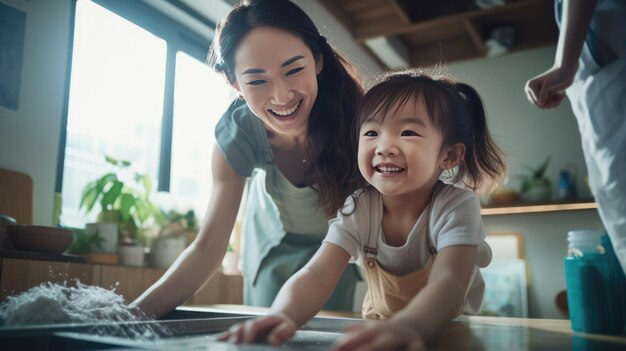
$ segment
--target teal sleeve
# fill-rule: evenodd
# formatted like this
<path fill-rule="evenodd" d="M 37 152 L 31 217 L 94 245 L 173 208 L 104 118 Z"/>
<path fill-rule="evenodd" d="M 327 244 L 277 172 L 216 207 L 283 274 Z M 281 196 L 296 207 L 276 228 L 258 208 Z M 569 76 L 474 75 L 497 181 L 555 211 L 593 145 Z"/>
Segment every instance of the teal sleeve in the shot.
<path fill-rule="evenodd" d="M 217 124 L 215 131 L 216 141 L 225 157 L 237 173 L 243 177 L 249 177 L 253 169 L 262 164 L 263 146 L 262 140 L 260 140 L 258 123 L 262 123 L 249 110 L 244 101 L 236 100 L 221 117 Z"/>

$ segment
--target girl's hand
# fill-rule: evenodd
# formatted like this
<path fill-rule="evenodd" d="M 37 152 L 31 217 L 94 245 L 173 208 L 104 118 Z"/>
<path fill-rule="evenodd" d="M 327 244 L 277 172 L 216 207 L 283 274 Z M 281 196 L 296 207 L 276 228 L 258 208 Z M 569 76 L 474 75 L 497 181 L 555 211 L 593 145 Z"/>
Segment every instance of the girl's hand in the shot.
<path fill-rule="evenodd" d="M 424 349 L 424 340 L 422 335 L 408 324 L 399 321 L 389 320 L 387 321 L 369 321 L 358 325 L 352 326 L 346 329 L 346 334 L 337 341 L 331 350 L 335 351 L 358 350 L 420 350 Z"/>
<path fill-rule="evenodd" d="M 297 325 L 290 318 L 283 314 L 273 314 L 233 325 L 227 332 L 222 333 L 217 336 L 217 341 L 226 341 L 241 344 L 257 343 L 267 342 L 273 345 L 278 345 L 283 343 L 297 331 Z"/>

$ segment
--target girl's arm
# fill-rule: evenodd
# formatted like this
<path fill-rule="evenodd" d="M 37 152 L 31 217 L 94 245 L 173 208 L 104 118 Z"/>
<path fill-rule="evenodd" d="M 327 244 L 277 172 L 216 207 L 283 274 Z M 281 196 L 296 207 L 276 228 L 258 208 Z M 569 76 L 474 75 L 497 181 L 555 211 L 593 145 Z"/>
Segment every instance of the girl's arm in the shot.
<path fill-rule="evenodd" d="M 343 249 L 333 244 L 323 243 L 321 247 L 306 265 L 289 279 L 280 290 L 272 306 L 269 315 L 234 326 L 227 332 L 220 335 L 218 340 L 226 340 L 238 343 L 269 342 L 275 345 L 282 343 L 295 333 L 295 331 L 318 313 L 332 293 L 349 261 L 350 255 Z"/>
<path fill-rule="evenodd" d="M 332 293 L 337 284 L 349 261 L 350 255 L 343 249 L 335 244 L 323 243 L 321 247 L 306 265 L 289 279 L 281 289 L 272 305 L 271 310 L 278 313 L 283 313 L 291 319 L 300 327 L 319 312 Z"/>
<path fill-rule="evenodd" d="M 451 320 L 460 314 L 464 305 L 466 293 L 475 274 L 475 265 L 477 254 L 477 245 L 456 245 L 446 247 L 439 252 L 433 264 L 427 285 L 403 310 L 394 315 L 392 319 L 398 320 L 413 326 L 421 334 L 427 339 L 433 335 Z"/>
<path fill-rule="evenodd" d="M 191 245 L 187 247 L 160 279 L 132 303 L 129 307 L 139 309 L 153 317 L 160 317 L 184 302 L 199 290 L 219 268 L 227 247 L 240 204 L 245 182 L 243 178 L 237 174 L 216 146 L 213 153 L 212 171 L 214 184 L 210 201 L 200 231 Z"/>
<path fill-rule="evenodd" d="M 460 314 L 464 305 L 465 296 L 474 275 L 477 246 L 473 245 L 458 245 L 447 247 L 441 250 L 434 261 L 427 284 L 412 300 L 405 308 L 397 313 L 388 321 L 366 323 L 350 328 L 345 336 L 335 345 L 334 350 L 353 350 L 365 345 L 372 349 L 420 349 L 423 345 L 424 340 L 429 339 L 451 320 Z"/>

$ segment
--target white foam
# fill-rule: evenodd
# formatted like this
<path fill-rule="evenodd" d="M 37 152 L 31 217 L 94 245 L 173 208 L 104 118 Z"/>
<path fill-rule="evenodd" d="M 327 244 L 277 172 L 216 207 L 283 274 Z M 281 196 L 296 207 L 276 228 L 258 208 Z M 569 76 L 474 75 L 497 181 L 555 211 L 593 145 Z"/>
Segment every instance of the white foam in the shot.
<path fill-rule="evenodd" d="M 50 324 L 90 324 L 95 325 L 93 332 L 102 335 L 114 335 L 145 339 L 154 339 L 164 334 L 170 334 L 163 327 L 155 324 L 144 323 L 119 325 L 119 322 L 127 322 L 142 321 L 149 319 L 144 315 L 138 315 L 129 309 L 122 296 L 116 293 L 114 289 L 110 290 L 95 286 L 86 285 L 77 281 L 74 286 L 68 286 L 67 282 L 62 285 L 48 282 L 32 288 L 25 292 L 18 295 L 8 297 L 0 307 L 0 324 L 4 327 L 17 327 Z"/>

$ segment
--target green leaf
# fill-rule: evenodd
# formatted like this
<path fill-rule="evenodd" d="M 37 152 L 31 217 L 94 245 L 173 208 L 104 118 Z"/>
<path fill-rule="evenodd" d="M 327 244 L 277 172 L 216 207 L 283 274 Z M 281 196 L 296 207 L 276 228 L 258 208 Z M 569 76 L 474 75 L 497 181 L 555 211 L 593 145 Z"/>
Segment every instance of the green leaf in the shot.
<path fill-rule="evenodd" d="M 143 175 L 136 173 L 135 176 L 135 181 L 138 183 L 143 185 L 145 197 L 147 198 L 149 193 L 151 192 L 152 188 L 151 178 L 147 175 Z"/>
<path fill-rule="evenodd" d="M 79 254 L 92 252 L 98 250 L 96 249 L 101 249 L 101 244 L 103 240 L 97 232 L 92 235 L 87 234 L 85 229 L 73 228 L 73 240 L 68 250 L 69 253 Z"/>
<path fill-rule="evenodd" d="M 128 220 L 131 216 L 131 209 L 134 205 L 135 207 L 136 199 L 132 194 L 128 193 L 123 193 L 120 198 L 119 207 L 119 209 L 122 215 L 123 220 Z"/>
<path fill-rule="evenodd" d="M 150 216 L 151 212 L 151 208 L 150 204 L 148 204 L 146 200 L 142 199 L 137 199 L 135 206 L 135 208 L 137 212 L 137 216 L 139 220 L 140 223 L 142 223 Z"/>
<path fill-rule="evenodd" d="M 121 181 L 115 180 L 110 188 L 106 191 L 102 197 L 101 201 L 101 205 L 103 210 L 110 209 L 116 200 L 120 194 L 124 184 Z"/>
<path fill-rule="evenodd" d="M 108 184 L 111 184 L 117 181 L 118 181 L 117 175 L 113 173 L 108 173 L 96 180 L 96 188 L 99 193 L 102 193 L 104 189 L 111 185 Z"/>
<path fill-rule="evenodd" d="M 79 209 L 86 208 L 86 212 L 91 211 L 97 199 L 99 193 L 97 189 L 97 181 L 92 181 L 86 185 L 83 189 L 80 200 Z"/>
<path fill-rule="evenodd" d="M 533 178 L 542 178 L 547 168 L 551 158 L 551 156 L 548 156 L 544 162 L 535 170 L 533 174 Z"/>
<path fill-rule="evenodd" d="M 119 160 L 107 155 L 105 155 L 105 161 L 110 164 L 120 167 L 127 167 L 131 165 L 131 162 L 126 160 Z"/>

